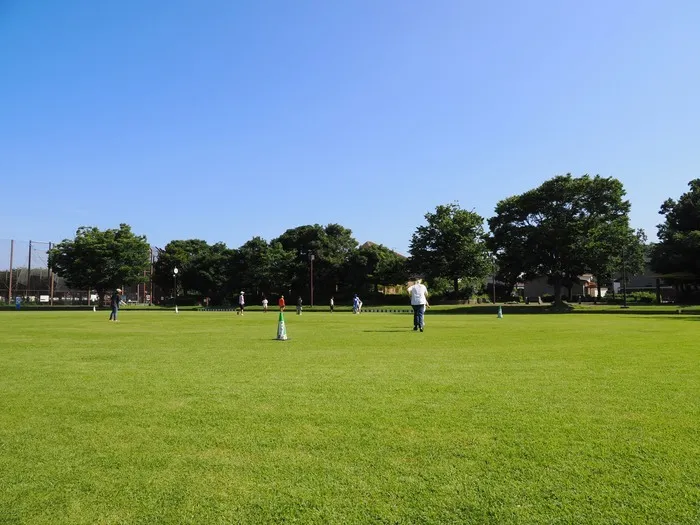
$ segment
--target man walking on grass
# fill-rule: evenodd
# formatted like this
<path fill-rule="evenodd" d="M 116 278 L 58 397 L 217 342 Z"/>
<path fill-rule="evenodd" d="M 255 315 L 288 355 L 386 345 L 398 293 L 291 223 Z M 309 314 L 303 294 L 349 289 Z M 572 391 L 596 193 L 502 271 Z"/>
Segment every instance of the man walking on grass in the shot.
<path fill-rule="evenodd" d="M 424 310 L 429 307 L 428 300 L 428 294 L 426 286 L 422 284 L 420 279 L 416 279 L 413 285 L 408 288 L 408 292 L 411 298 L 411 303 L 414 314 L 414 325 L 413 330 L 415 331 L 420 330 L 420 332 L 424 332 Z"/>
<path fill-rule="evenodd" d="M 239 307 L 239 311 L 237 311 L 237 314 L 243 315 L 244 314 L 245 302 L 245 296 L 244 291 L 241 291 L 238 299 Z"/>
<path fill-rule="evenodd" d="M 118 321 L 117 317 L 119 308 L 121 301 L 121 295 L 122 289 L 117 288 L 110 298 L 110 303 L 111 311 L 109 319 L 111 321 L 119 322 Z"/>

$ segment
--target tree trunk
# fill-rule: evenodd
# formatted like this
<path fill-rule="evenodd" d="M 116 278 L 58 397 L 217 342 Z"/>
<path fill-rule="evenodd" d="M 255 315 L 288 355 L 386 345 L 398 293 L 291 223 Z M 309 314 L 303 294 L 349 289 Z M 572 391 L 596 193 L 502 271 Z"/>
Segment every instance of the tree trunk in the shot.
<path fill-rule="evenodd" d="M 661 279 L 657 278 L 655 283 L 656 293 L 656 304 L 660 305 L 662 301 L 661 300 L 661 289 L 660 280 Z"/>
<path fill-rule="evenodd" d="M 456 276 L 453 280 L 454 291 L 455 299 L 459 298 L 458 297 L 459 291 L 459 281 L 457 277 Z"/>
<path fill-rule="evenodd" d="M 600 296 L 600 282 L 598 281 L 596 281 L 596 294 L 594 298 L 594 304 L 597 304 L 598 300 L 598 299 Z"/>
<path fill-rule="evenodd" d="M 101 289 L 99 288 L 95 288 L 97 296 L 97 302 L 96 306 L 99 308 L 103 307 L 105 291 L 107 291 L 103 288 Z"/>
<path fill-rule="evenodd" d="M 563 289 L 561 278 L 555 278 L 554 283 L 554 296 L 555 294 L 554 306 L 559 306 L 563 305 L 562 297 Z"/>

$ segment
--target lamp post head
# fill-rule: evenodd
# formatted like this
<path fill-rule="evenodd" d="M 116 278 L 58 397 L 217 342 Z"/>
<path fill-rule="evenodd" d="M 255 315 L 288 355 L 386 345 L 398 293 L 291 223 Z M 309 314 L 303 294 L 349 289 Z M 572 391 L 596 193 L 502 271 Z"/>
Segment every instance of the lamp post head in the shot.
<path fill-rule="evenodd" d="M 179 271 L 177 267 L 175 267 L 173 271 L 173 272 L 176 277 Z"/>

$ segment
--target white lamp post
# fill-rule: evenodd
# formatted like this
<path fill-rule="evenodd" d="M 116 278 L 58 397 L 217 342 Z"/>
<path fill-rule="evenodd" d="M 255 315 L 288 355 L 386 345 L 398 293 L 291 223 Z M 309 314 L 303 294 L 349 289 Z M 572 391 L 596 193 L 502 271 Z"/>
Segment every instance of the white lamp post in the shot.
<path fill-rule="evenodd" d="M 177 300 L 177 276 L 179 271 L 177 267 L 175 267 L 173 271 L 174 283 L 174 296 L 175 312 L 178 313 Z"/>

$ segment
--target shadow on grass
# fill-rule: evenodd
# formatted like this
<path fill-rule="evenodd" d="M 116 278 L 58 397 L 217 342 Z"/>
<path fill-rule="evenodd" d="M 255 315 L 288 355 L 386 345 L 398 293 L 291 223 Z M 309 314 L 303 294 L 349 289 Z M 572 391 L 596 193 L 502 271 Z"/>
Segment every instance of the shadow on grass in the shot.
<path fill-rule="evenodd" d="M 498 311 L 499 305 L 492 305 L 477 305 L 451 308 L 447 309 L 429 309 L 426 315 L 446 315 L 469 314 L 476 314 L 480 315 L 493 314 L 495 315 Z M 504 314 L 523 314 L 568 313 L 573 311 L 573 308 L 567 305 L 561 308 L 556 308 L 549 306 L 505 305 L 500 305 Z"/>
<path fill-rule="evenodd" d="M 410 327 L 405 329 L 387 329 L 367 330 L 363 330 L 363 332 L 368 333 L 392 332 L 398 333 L 401 332 L 411 331 Z"/>
<path fill-rule="evenodd" d="M 653 307 L 638 307 L 636 308 L 632 307 L 628 309 L 621 308 L 615 309 L 575 309 L 571 313 L 588 315 L 593 314 L 623 314 L 639 316 L 653 315 L 660 316 L 700 316 L 700 311 L 696 310 L 683 311 L 680 315 L 676 310 L 666 309 L 656 309 Z"/>
<path fill-rule="evenodd" d="M 560 314 L 589 315 L 613 314 L 669 316 L 679 316 L 676 308 L 659 308 L 655 306 L 633 306 L 625 309 L 619 306 L 597 307 L 583 307 L 566 304 L 558 308 L 548 305 L 500 305 L 504 315 Z M 430 309 L 427 315 L 462 315 L 466 314 L 487 315 L 495 315 L 498 311 L 499 305 L 477 305 L 451 308 L 447 309 Z M 681 316 L 700 316 L 700 310 L 695 309 L 691 310 L 682 309 Z"/>

